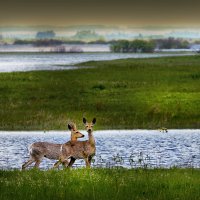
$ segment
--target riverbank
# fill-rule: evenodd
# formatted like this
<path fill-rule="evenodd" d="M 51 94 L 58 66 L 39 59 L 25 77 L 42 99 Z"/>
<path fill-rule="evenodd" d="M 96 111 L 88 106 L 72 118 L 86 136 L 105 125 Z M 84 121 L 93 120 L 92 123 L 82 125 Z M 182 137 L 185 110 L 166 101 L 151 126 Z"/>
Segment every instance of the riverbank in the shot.
<path fill-rule="evenodd" d="M 136 169 L 129 170 L 123 169 L 104 169 L 101 168 L 97 169 L 89 169 L 91 170 L 84 169 L 52 171 L 54 170 L 44 171 L 33 170 L 27 171 L 0 171 L 0 200 L 19 199 L 89 199 L 104 200 L 141 199 L 157 200 L 156 199 L 169 200 L 173 199 L 192 200 L 199 199 L 200 193 L 199 187 L 200 181 L 200 174 L 198 169 L 152 169 L 154 170 Z"/>
<path fill-rule="evenodd" d="M 0 130 L 62 130 L 66 129 L 66 123 L 71 120 L 76 122 L 78 126 L 82 126 L 82 119 L 83 115 L 90 119 L 97 117 L 97 124 L 96 129 L 157 129 L 158 127 L 177 128 L 200 128 L 200 117 L 199 113 L 200 107 L 200 56 L 184 56 L 180 57 L 151 58 L 145 59 L 128 59 L 109 61 L 100 61 L 81 63 L 80 66 L 92 66 L 92 68 L 64 71 L 48 71 L 5 73 L 0 73 Z"/>

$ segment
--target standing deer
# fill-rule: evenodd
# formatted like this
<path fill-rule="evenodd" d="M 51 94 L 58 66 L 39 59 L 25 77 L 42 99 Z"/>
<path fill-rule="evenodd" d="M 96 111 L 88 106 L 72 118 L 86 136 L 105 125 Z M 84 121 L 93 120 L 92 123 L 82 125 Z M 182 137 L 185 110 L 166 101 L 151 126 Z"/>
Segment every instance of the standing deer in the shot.
<path fill-rule="evenodd" d="M 90 167 L 92 158 L 95 154 L 96 150 L 95 141 L 93 134 L 93 126 L 96 122 L 96 119 L 94 118 L 91 123 L 88 123 L 86 119 L 84 118 L 83 117 L 83 122 L 85 126 L 88 133 L 88 140 L 84 141 L 77 141 L 69 143 L 66 143 L 61 146 L 61 149 L 60 160 L 53 166 L 57 167 L 60 163 L 66 162 L 64 161 L 71 157 L 71 160 L 68 166 L 69 167 L 71 167 L 77 158 L 78 159 L 84 159 L 86 164 L 86 167 Z"/>
<path fill-rule="evenodd" d="M 32 144 L 31 144 L 29 148 L 29 151 L 30 157 L 27 162 L 25 162 L 22 166 L 22 170 L 23 170 L 30 165 L 35 162 L 35 167 L 38 168 L 43 158 L 45 157 L 49 159 L 51 159 L 58 160 L 60 157 L 60 151 L 62 144 L 57 144 L 46 142 L 36 142 Z M 70 142 L 74 143 L 79 138 L 85 137 L 84 136 L 84 135 L 78 131 L 75 124 L 68 124 L 68 127 L 71 132 L 71 139 L 68 143 L 70 144 Z M 68 162 L 69 161 L 65 160 L 62 162 L 63 166 L 68 166 Z M 58 165 L 57 166 L 58 168 Z"/>

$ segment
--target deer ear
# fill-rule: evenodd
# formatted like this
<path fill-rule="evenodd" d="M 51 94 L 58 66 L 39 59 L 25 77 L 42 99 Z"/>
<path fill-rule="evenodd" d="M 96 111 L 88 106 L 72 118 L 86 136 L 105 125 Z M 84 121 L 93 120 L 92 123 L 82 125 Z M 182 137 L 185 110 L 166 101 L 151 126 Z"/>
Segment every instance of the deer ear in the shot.
<path fill-rule="evenodd" d="M 70 124 L 68 124 L 68 129 L 71 130 L 72 128 Z"/>
<path fill-rule="evenodd" d="M 84 117 L 83 119 L 83 123 L 86 124 L 87 121 Z"/>
<path fill-rule="evenodd" d="M 92 121 L 93 125 L 94 124 L 96 123 L 96 119 L 95 117 Z"/>

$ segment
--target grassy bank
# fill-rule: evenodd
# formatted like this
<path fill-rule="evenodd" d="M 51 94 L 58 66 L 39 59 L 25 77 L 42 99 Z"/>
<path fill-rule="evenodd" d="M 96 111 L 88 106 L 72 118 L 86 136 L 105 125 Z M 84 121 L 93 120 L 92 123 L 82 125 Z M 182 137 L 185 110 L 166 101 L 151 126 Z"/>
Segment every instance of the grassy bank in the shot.
<path fill-rule="evenodd" d="M 146 170 L 139 169 L 135 170 L 115 169 L 93 169 L 89 170 L 85 169 L 75 169 L 77 170 L 55 171 L 36 171 L 34 170 L 22 172 L 18 171 L 0 171 L 0 199 L 3 200 L 16 199 L 14 200 L 23 199 L 66 199 L 75 200 L 79 199 L 106 200 L 115 200 L 122 199 L 120 200 L 139 199 L 139 200 L 146 199 L 153 200 L 160 199 L 164 200 L 168 199 L 195 200 L 199 199 L 200 195 L 199 184 L 200 186 L 200 175 L 199 170 L 189 169 L 171 169 L 167 170 L 162 169 Z"/>
<path fill-rule="evenodd" d="M 97 129 L 129 129 L 136 128 L 155 129 L 162 126 L 170 128 L 200 128 L 200 56 L 189 56 L 185 57 L 158 58 L 142 59 L 129 59 L 112 61 L 90 62 L 82 64 L 80 66 L 95 66 L 96 68 L 62 71 L 43 71 L 16 73 L 0 73 L 0 130 L 24 130 L 65 129 L 67 121 L 72 120 L 76 121 L 80 128 L 82 128 L 82 119 L 83 115 L 90 119 L 95 116 L 97 119 Z"/>

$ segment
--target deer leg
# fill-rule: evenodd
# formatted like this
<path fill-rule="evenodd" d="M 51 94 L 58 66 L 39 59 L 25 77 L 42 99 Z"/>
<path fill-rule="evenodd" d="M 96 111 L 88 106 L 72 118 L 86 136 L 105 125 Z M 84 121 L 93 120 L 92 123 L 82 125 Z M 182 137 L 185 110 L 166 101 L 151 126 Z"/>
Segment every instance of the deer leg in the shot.
<path fill-rule="evenodd" d="M 71 158 L 70 162 L 67 167 L 72 167 L 72 166 L 74 163 L 76 159 L 72 157 Z"/>
<path fill-rule="evenodd" d="M 61 156 L 59 160 L 54 164 L 53 168 L 58 168 L 61 163 L 62 163 L 62 164 L 67 166 L 68 165 L 68 161 L 66 160 L 64 156 Z"/>
<path fill-rule="evenodd" d="M 32 164 L 32 163 L 36 161 L 32 159 L 30 159 L 22 165 L 22 170 L 25 170 L 25 168 Z"/>
<path fill-rule="evenodd" d="M 88 158 L 89 157 L 85 158 L 86 168 L 90 168 L 90 164 Z"/>
<path fill-rule="evenodd" d="M 58 168 L 61 163 L 61 161 L 59 160 L 54 164 L 53 168 Z"/>
<path fill-rule="evenodd" d="M 35 168 L 39 168 L 39 166 L 41 162 L 41 160 L 37 160 L 34 166 Z"/>
<path fill-rule="evenodd" d="M 68 167 L 69 163 L 68 160 L 64 160 L 62 163 L 62 164 L 64 168 Z"/>
<path fill-rule="evenodd" d="M 91 166 L 92 156 L 89 156 L 88 161 Z"/>

